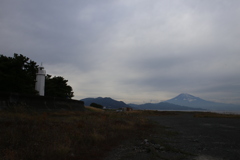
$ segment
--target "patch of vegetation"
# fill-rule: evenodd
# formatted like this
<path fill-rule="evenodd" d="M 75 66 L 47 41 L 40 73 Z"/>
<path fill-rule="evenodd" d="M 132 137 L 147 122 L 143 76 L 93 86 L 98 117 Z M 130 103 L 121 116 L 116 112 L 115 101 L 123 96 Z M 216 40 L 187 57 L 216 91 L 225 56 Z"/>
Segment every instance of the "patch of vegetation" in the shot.
<path fill-rule="evenodd" d="M 99 104 L 95 103 L 91 103 L 90 106 L 93 107 L 103 109 L 103 106 Z"/>
<path fill-rule="evenodd" d="M 91 159 L 97 160 L 103 158 L 105 153 L 123 141 L 129 138 L 134 137 L 142 131 L 147 131 L 151 126 L 146 118 L 135 112 L 131 113 L 101 112 L 81 112 L 73 111 L 39 112 L 18 112 L 0 111 L 0 159 L 7 160 L 21 160 L 19 159 L 30 160 L 34 159 L 37 160 L 61 160 L 82 159 L 86 160 Z"/>
<path fill-rule="evenodd" d="M 36 74 L 38 71 L 38 67 L 37 63 L 33 61 L 29 58 L 20 54 L 14 53 L 13 57 L 8 57 L 0 54 L 0 91 L 3 92 L 17 93 L 20 94 L 37 95 L 38 93 L 35 89 L 36 78 Z M 46 75 L 45 94 L 46 96 L 53 97 L 57 97 L 66 99 L 70 99 L 75 96 L 74 95 L 71 86 L 66 83 L 69 81 L 60 76 L 56 76 L 52 77 L 51 75 Z"/>
<path fill-rule="evenodd" d="M 104 110 L 99 108 L 97 108 L 90 106 L 85 106 L 86 111 L 95 112 L 104 112 Z"/>

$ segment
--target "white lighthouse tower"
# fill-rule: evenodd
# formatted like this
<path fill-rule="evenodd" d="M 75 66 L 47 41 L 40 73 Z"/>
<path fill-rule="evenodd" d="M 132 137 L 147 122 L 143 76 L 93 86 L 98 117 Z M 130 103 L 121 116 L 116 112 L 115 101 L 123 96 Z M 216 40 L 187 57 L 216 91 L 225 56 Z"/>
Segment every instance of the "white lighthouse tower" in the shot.
<path fill-rule="evenodd" d="M 42 63 L 41 65 L 38 69 L 38 73 L 36 75 L 36 79 L 35 90 L 38 91 L 40 96 L 44 96 L 45 84 L 45 78 L 46 70 L 45 72 L 43 65 L 42 67 Z"/>

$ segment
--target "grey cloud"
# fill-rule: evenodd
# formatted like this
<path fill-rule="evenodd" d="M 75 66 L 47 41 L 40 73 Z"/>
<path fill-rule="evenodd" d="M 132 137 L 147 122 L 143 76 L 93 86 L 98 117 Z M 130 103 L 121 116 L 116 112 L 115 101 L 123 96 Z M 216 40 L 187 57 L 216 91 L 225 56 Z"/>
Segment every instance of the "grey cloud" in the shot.
<path fill-rule="evenodd" d="M 240 1 L 236 0 L 227 1 L 223 0 L 217 1 L 197 0 L 149 1 L 145 0 L 137 1 L 113 1 L 109 0 L 69 1 L 45 0 L 41 1 L 20 0 L 1 0 L 0 5 L 0 53 L 5 55 L 12 56 L 14 52 L 25 55 L 36 61 L 45 63 L 49 72 L 55 74 L 63 74 L 72 83 L 76 96 L 91 96 L 94 92 L 108 96 L 112 95 L 126 99 L 136 99 L 139 94 L 139 99 L 150 98 L 150 91 L 159 96 L 152 95 L 155 100 L 164 95 L 176 95 L 180 92 L 189 92 L 201 95 L 207 95 L 221 100 L 222 96 L 219 92 L 229 92 L 229 97 L 240 97 L 239 92 L 231 86 L 238 86 L 239 82 L 238 70 L 240 66 L 238 62 L 240 58 L 239 51 L 240 24 L 239 17 Z M 133 98 L 127 96 L 130 91 Z M 213 95 L 217 92 L 218 97 Z M 233 98 L 235 102 L 237 98 Z"/>

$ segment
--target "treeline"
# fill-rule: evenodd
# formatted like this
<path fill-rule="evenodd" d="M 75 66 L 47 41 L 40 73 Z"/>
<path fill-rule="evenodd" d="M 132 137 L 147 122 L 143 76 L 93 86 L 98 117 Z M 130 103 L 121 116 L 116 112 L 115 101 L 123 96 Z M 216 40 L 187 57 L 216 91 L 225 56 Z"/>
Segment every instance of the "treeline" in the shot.
<path fill-rule="evenodd" d="M 13 57 L 9 57 L 2 55 L 0 55 L 0 92 L 7 92 L 23 94 L 36 95 L 38 95 L 38 93 L 35 89 L 36 78 L 36 74 L 38 70 L 38 66 L 37 63 L 27 57 L 20 54 L 20 55 L 16 53 L 15 52 Z M 46 74 L 45 85 L 45 96 L 63 98 L 70 99 L 74 96 L 73 92 L 72 87 L 67 84 L 68 80 L 67 80 L 60 76 L 52 76 L 48 74 L 47 76 Z"/>
<path fill-rule="evenodd" d="M 93 107 L 103 109 L 104 107 L 102 105 L 95 103 L 91 103 L 90 106 Z"/>

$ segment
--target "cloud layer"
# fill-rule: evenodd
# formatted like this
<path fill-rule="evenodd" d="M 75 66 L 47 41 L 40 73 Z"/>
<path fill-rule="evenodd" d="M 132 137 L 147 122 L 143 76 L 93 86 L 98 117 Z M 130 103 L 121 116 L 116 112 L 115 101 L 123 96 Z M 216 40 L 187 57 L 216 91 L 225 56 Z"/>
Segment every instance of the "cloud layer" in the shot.
<path fill-rule="evenodd" d="M 178 94 L 184 92 L 209 100 L 240 104 L 240 76 L 239 72 L 240 66 L 240 47 L 239 43 L 240 35 L 240 1 L 236 0 L 229 1 L 225 0 L 212 1 L 202 0 L 174 0 L 170 1 L 164 0 L 154 0 L 150 1 L 144 0 L 132 1 L 118 0 L 114 1 L 108 0 L 99 1 L 95 0 L 83 1 L 74 0 L 70 1 L 46 0 L 39 1 L 23 0 L 1 0 L 0 5 L 0 54 L 11 56 L 15 53 L 22 54 L 39 63 L 43 62 L 45 68 L 49 74 L 65 77 L 74 90 L 76 99 L 88 97 L 106 96 L 127 102 L 141 103 L 146 102 L 156 102 L 169 99 Z"/>

